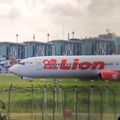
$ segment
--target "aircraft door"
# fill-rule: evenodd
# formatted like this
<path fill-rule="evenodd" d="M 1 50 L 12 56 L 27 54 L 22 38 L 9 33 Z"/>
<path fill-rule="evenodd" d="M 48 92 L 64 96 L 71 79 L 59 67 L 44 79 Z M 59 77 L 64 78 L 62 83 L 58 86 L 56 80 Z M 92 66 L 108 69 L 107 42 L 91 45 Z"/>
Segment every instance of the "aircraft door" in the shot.
<path fill-rule="evenodd" d="M 37 59 L 36 62 L 36 68 L 37 70 L 41 70 L 42 68 L 42 64 L 40 59 Z"/>

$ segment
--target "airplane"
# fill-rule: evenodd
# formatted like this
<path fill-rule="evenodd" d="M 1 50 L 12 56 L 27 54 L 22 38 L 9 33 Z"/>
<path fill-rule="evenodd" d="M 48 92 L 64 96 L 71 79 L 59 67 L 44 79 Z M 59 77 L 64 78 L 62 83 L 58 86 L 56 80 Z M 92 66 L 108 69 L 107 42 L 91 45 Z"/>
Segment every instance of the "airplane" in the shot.
<path fill-rule="evenodd" d="M 31 80 L 33 78 L 74 78 L 85 79 L 104 80 L 115 81 L 120 80 L 120 55 L 88 55 L 84 56 L 47 56 L 33 57 L 22 60 L 16 64 L 9 68 L 9 71 L 14 74 L 19 76 L 23 79 Z"/>

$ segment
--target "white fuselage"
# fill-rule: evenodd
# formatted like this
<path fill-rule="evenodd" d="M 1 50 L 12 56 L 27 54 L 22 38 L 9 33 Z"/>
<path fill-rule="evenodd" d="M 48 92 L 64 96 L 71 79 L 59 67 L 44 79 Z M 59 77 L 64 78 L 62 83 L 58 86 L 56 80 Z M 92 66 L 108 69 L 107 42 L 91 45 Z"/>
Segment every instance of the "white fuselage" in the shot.
<path fill-rule="evenodd" d="M 118 55 L 99 55 L 101 56 L 95 55 L 97 56 L 48 56 L 34 57 L 22 60 L 17 64 L 13 66 L 9 69 L 9 71 L 19 76 L 25 77 L 36 78 L 62 78 L 66 77 L 71 78 L 92 78 L 97 77 L 97 75 L 103 71 L 120 71 L 120 56 Z"/>

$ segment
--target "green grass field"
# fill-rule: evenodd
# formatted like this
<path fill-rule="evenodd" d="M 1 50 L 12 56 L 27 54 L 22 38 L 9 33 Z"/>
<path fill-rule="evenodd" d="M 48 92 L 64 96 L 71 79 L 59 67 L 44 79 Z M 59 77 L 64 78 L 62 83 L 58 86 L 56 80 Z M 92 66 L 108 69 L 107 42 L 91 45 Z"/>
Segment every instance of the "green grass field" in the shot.
<path fill-rule="evenodd" d="M 46 85 L 48 90 L 47 95 L 47 106 L 48 112 L 52 112 L 53 106 L 53 92 L 50 87 L 51 85 L 54 89 L 54 79 L 50 78 L 49 79 L 41 78 L 43 79 L 37 78 L 39 79 L 33 79 L 32 83 L 26 80 L 23 80 L 19 77 L 14 75 L 4 74 L 6 75 L 0 75 L 0 100 L 3 100 L 5 103 L 8 110 L 8 97 L 9 99 L 8 92 L 9 88 L 12 83 L 12 86 L 10 96 L 10 112 L 13 113 L 31 113 L 31 111 L 37 113 L 42 111 L 42 104 L 43 106 L 42 99 L 43 95 L 41 89 L 40 87 L 44 87 L 44 85 Z M 89 91 L 91 90 L 91 85 L 93 85 L 97 87 L 102 93 L 103 111 L 104 113 L 106 110 L 106 92 L 105 94 L 106 89 L 106 85 L 108 85 L 111 90 L 115 93 L 116 97 L 116 112 L 119 112 L 120 110 L 119 108 L 120 104 L 120 96 L 119 98 L 120 90 L 120 82 L 116 82 L 96 81 L 93 82 L 89 81 L 84 81 L 75 79 L 63 78 L 65 79 L 58 79 L 57 78 L 58 82 L 56 85 L 59 91 L 59 85 L 61 84 L 66 91 L 68 91 L 66 98 L 66 107 L 69 109 L 73 109 L 74 111 L 75 103 L 74 104 L 75 96 L 75 92 L 73 95 L 73 87 L 76 85 L 81 88 L 83 87 Z M 78 109 L 78 113 L 79 111 L 83 112 L 87 112 L 87 103 L 88 105 L 87 96 L 87 92 L 83 90 L 83 92 L 79 93 L 78 100 L 79 98 L 78 106 L 80 106 L 80 108 Z M 95 89 L 96 93 L 94 95 L 94 107 L 95 111 L 93 112 L 100 112 L 100 95 L 98 91 L 96 90 Z M 108 113 L 114 113 L 114 101 L 113 96 L 109 91 L 109 103 L 107 103 L 108 109 Z M 34 92 L 32 92 L 32 87 L 33 85 Z M 59 81 L 62 80 L 62 81 L 60 84 Z M 64 94 L 63 96 L 63 102 L 64 100 Z M 58 94 L 58 98 L 59 100 L 59 96 Z M 58 105 L 58 109 L 59 111 L 59 107 Z M 45 81 L 46 79 L 46 83 Z"/>
<path fill-rule="evenodd" d="M 13 87 L 18 88 L 24 87 L 25 88 L 29 88 L 31 85 L 32 84 L 35 86 L 39 85 L 38 84 L 42 86 L 46 84 L 47 85 L 52 85 L 53 87 L 54 83 L 54 79 L 52 78 L 46 78 L 48 79 L 43 78 L 45 79 L 41 78 L 34 79 L 32 80 L 34 81 L 30 82 L 26 80 L 23 80 L 18 76 L 7 74 L 3 74 L 5 75 L 0 75 L 0 90 L 10 89 L 9 88 L 12 83 Z M 119 88 L 120 90 L 120 82 L 115 81 L 115 82 L 98 81 L 90 82 L 92 81 L 86 81 L 82 80 L 82 81 L 75 78 L 65 78 L 61 79 L 57 79 L 58 81 L 57 85 L 61 84 L 61 85 L 65 87 L 70 86 L 74 86 L 75 84 L 79 86 L 89 87 L 92 85 L 90 84 L 100 87 L 105 87 L 106 85 L 106 84 L 112 89 L 116 92 L 118 93 L 120 92 Z M 62 80 L 62 81 L 60 84 L 59 81 Z M 45 81 L 46 79 L 46 83 Z M 77 83 L 76 81 L 77 79 Z"/>

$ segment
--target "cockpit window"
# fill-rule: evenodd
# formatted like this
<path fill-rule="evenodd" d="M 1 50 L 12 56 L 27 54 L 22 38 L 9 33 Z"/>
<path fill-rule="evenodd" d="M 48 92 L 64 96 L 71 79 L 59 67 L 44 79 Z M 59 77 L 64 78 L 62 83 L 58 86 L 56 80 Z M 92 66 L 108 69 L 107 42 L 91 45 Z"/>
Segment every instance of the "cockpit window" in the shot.
<path fill-rule="evenodd" d="M 20 62 L 17 64 L 23 65 L 27 65 L 29 63 L 27 62 Z"/>

